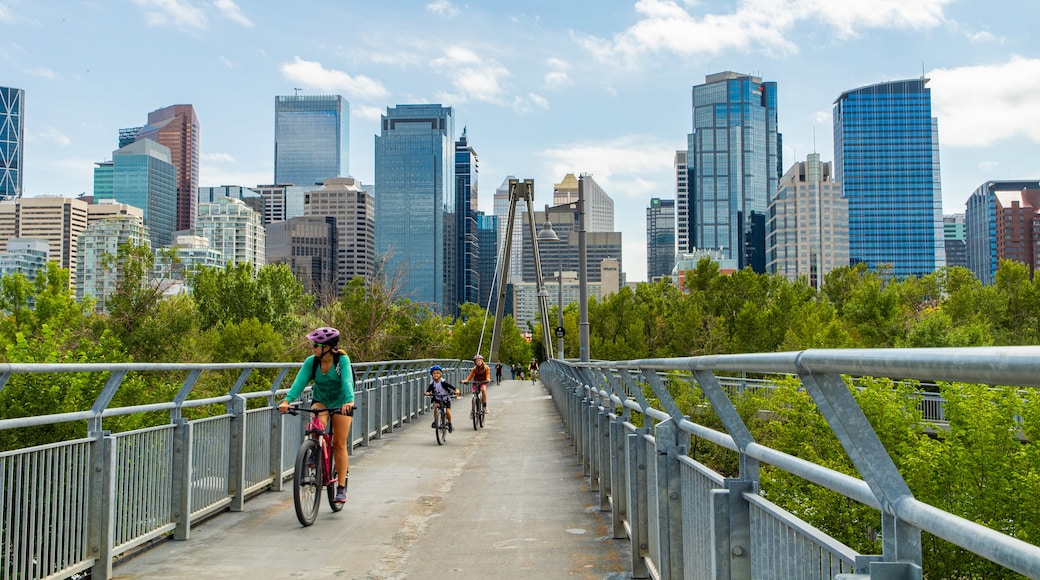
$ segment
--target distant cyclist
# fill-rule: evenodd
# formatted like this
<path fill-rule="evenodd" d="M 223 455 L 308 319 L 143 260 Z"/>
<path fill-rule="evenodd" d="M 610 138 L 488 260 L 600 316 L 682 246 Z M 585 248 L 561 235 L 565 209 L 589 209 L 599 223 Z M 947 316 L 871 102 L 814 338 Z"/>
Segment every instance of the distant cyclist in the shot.
<path fill-rule="evenodd" d="M 478 354 L 474 358 L 474 366 L 463 382 L 473 382 L 473 389 L 474 393 L 479 387 L 481 394 L 481 400 L 486 414 L 487 410 L 487 385 L 490 380 L 490 368 L 484 363 L 484 359 L 482 355 Z"/>
<path fill-rule="evenodd" d="M 457 388 L 446 381 L 442 380 L 443 369 L 440 365 L 435 365 L 430 368 L 430 372 L 432 380 L 426 391 L 426 395 L 432 397 L 435 409 L 441 406 L 445 409 L 446 417 L 448 421 L 448 431 L 453 432 L 451 408 L 451 399 L 457 392 Z M 436 418 L 431 426 L 436 429 Z"/>
<path fill-rule="evenodd" d="M 535 358 L 532 358 L 529 364 L 529 368 L 528 369 L 530 373 L 532 384 L 534 384 L 536 380 L 537 376 L 538 368 L 538 364 Z"/>
<path fill-rule="evenodd" d="M 312 408 L 339 408 L 341 413 L 331 415 L 333 428 L 333 449 L 338 478 L 338 484 L 334 501 L 341 504 L 346 501 L 346 483 L 349 467 L 348 461 L 347 442 L 352 420 L 349 414 L 354 406 L 354 387 L 350 359 L 344 351 L 337 349 L 340 336 L 338 329 L 329 327 L 321 327 L 308 334 L 307 339 L 313 343 L 314 354 L 305 360 L 295 379 L 289 392 L 278 408 L 283 413 L 288 411 L 291 403 L 297 399 L 309 383 L 313 382 Z M 330 414 L 321 412 L 318 417 L 327 429 Z"/>

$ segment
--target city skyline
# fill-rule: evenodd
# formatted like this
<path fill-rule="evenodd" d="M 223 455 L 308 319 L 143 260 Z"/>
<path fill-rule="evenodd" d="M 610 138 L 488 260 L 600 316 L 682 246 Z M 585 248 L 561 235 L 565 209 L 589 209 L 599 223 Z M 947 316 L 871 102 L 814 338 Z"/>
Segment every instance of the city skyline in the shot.
<path fill-rule="evenodd" d="M 535 208 L 551 203 L 552 186 L 568 173 L 590 173 L 616 203 L 617 229 L 624 234 L 626 273 L 632 282 L 645 278 L 646 242 L 644 215 L 651 198 L 674 198 L 673 160 L 691 128 L 690 90 L 707 75 L 730 70 L 777 82 L 779 130 L 783 135 L 783 171 L 815 149 L 824 161 L 833 161 L 830 112 L 835 98 L 857 87 L 920 76 L 928 77 L 938 124 L 944 213 L 961 213 L 972 192 L 986 180 L 1035 179 L 1040 172 L 1036 144 L 1040 139 L 1040 59 L 1034 57 L 1028 23 L 1040 15 L 1040 6 L 1023 1 L 994 5 L 952 0 L 879 1 L 864 3 L 779 0 L 765 7 L 751 2 L 676 2 L 648 0 L 604 7 L 599 3 L 460 4 L 443 0 L 377 5 L 315 1 L 287 16 L 282 6 L 237 4 L 232 0 L 132 0 L 114 5 L 8 0 L 0 3 L 0 58 L 5 70 L 1 85 L 25 90 L 24 195 L 77 195 L 91 190 L 93 165 L 116 149 L 115 133 L 158 108 L 180 103 L 193 104 L 202 127 L 199 186 L 259 185 L 273 176 L 274 119 L 269 106 L 274 96 L 292 94 L 342 94 L 351 104 L 351 175 L 366 184 L 374 183 L 374 141 L 382 111 L 402 103 L 440 103 L 455 110 L 457 127 L 467 126 L 469 141 L 480 154 L 481 210 L 492 214 L 492 192 L 508 175 L 535 180 Z M 349 40 L 332 33 L 350 22 Z M 390 34 L 381 23 L 395 22 Z"/>

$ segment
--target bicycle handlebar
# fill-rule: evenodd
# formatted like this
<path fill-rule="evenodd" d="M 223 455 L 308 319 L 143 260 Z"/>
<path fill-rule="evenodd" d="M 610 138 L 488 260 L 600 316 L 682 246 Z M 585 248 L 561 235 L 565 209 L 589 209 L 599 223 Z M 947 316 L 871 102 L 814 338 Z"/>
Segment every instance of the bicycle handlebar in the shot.
<path fill-rule="evenodd" d="M 331 414 L 343 414 L 347 416 L 353 416 L 354 412 L 358 407 L 356 403 L 350 410 L 344 413 L 340 408 L 321 408 L 321 409 L 297 407 L 298 406 L 292 406 L 284 413 L 287 414 L 296 416 L 303 412 L 309 412 L 316 415 L 322 412 L 327 412 Z"/>

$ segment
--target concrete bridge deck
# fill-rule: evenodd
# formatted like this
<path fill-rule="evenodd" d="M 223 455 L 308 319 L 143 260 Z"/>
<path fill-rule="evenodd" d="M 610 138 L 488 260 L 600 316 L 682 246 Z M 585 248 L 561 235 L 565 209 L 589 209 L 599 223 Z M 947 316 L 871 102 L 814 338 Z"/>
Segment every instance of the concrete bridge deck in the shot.
<path fill-rule="evenodd" d="M 485 428 L 475 432 L 468 418 L 469 397 L 454 401 L 455 430 L 443 447 L 436 444 L 429 414 L 365 448 L 358 448 L 352 457 L 349 501 L 341 513 L 332 513 L 324 502 L 315 525 L 301 528 L 293 510 L 291 482 L 281 492 L 268 492 L 247 502 L 242 513 L 225 513 L 193 528 L 189 541 L 166 541 L 115 566 L 114 576 L 121 579 L 168 578 L 357 578 L 361 579 L 628 578 L 623 565 L 629 560 L 627 540 L 610 540 L 609 513 L 599 512 L 597 496 L 590 492 L 556 409 L 542 385 L 524 381 L 507 381 L 489 388 L 489 412 Z"/>

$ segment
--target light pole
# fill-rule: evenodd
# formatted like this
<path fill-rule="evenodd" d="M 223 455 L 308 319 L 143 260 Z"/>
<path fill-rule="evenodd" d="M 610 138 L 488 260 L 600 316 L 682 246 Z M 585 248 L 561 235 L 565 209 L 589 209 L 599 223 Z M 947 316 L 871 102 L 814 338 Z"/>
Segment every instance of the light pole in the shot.
<path fill-rule="evenodd" d="M 557 327 L 555 333 L 557 340 L 557 357 L 560 361 L 564 359 L 564 341 L 563 304 L 562 281 L 562 263 L 563 255 L 562 250 L 557 249 L 558 265 L 557 279 L 558 285 L 558 306 Z M 560 241 L 560 239 L 553 229 L 549 216 L 549 206 L 545 205 L 545 211 L 546 219 L 541 230 L 538 235 L 539 242 L 544 241 Z"/>
<path fill-rule="evenodd" d="M 578 231 L 579 269 L 578 273 L 579 285 L 579 308 L 580 312 L 579 325 L 580 362 L 590 362 L 589 348 L 590 342 L 589 332 L 588 309 L 587 266 L 586 229 L 585 220 L 586 216 L 584 192 L 585 188 L 585 180 L 588 175 L 583 173 L 579 178 L 578 187 L 578 204 L 579 216 Z"/>

